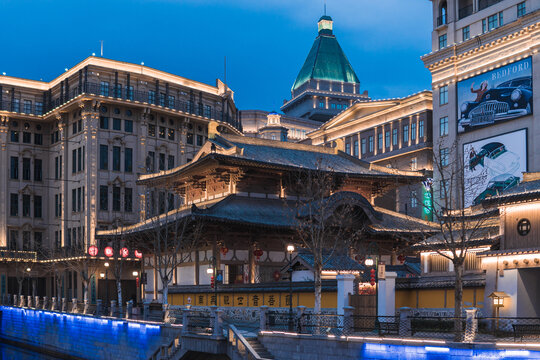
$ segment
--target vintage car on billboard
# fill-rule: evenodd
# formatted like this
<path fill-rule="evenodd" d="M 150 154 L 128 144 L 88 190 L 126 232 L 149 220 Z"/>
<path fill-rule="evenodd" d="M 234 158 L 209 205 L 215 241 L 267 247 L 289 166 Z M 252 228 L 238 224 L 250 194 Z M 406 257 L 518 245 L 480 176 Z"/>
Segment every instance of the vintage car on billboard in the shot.
<path fill-rule="evenodd" d="M 480 204 L 483 200 L 492 196 L 500 195 L 505 191 L 519 184 L 520 180 L 519 178 L 510 174 L 503 174 L 495 177 L 489 181 L 487 188 L 474 199 L 473 204 L 476 205 Z"/>
<path fill-rule="evenodd" d="M 469 156 L 469 170 L 474 171 L 479 165 L 485 168 L 494 176 L 495 176 L 507 173 L 513 174 L 519 167 L 519 156 L 516 154 L 507 150 L 505 145 L 499 142 L 491 142 L 481 147 L 479 152 L 475 152 L 473 148 Z"/>
<path fill-rule="evenodd" d="M 459 126 L 464 130 L 473 128 L 477 126 L 492 124 L 498 121 L 530 114 L 532 113 L 532 77 L 520 77 L 502 83 L 492 89 L 487 90 L 479 101 L 466 101 L 462 103 L 460 108 L 461 118 L 458 122 Z"/>

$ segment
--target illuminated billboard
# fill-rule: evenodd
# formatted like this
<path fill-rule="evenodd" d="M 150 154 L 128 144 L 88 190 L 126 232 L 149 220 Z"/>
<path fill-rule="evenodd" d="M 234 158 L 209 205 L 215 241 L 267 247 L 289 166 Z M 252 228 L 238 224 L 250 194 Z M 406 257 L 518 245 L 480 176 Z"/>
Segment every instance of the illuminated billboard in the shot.
<path fill-rule="evenodd" d="M 493 196 L 498 195 L 515 186 L 522 180 L 522 173 L 527 171 L 527 129 L 522 129 L 509 133 L 499 135 L 470 143 L 464 144 L 464 185 L 465 205 L 468 206 L 480 204 L 483 199 Z"/>
<path fill-rule="evenodd" d="M 458 120 L 458 134 L 509 120 L 522 116 L 531 114 L 533 110 L 532 77 L 532 62 L 530 57 L 459 82 L 457 86 Z"/>

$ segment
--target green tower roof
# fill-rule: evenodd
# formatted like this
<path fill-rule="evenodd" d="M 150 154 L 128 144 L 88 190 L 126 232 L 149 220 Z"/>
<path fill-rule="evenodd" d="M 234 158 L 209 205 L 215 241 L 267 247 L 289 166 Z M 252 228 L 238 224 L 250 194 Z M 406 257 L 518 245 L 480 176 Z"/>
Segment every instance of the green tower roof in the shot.
<path fill-rule="evenodd" d="M 303 84 L 311 79 L 315 79 L 354 83 L 359 83 L 359 80 L 352 67 L 340 46 L 336 38 L 332 33 L 332 19 L 328 16 L 323 16 L 319 21 L 319 35 L 315 40 L 311 49 L 294 83 L 292 90 L 294 91 Z"/>

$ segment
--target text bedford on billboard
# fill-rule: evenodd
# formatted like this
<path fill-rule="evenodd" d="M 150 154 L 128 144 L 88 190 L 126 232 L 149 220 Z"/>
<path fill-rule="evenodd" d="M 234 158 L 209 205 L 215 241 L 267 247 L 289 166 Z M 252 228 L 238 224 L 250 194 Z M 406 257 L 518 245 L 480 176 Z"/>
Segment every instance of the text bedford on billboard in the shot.
<path fill-rule="evenodd" d="M 505 66 L 465 80 L 458 82 L 457 87 L 458 115 L 458 133 L 469 131 L 526 115 L 531 114 L 533 110 L 532 81 L 532 62 L 530 57 Z"/>
<path fill-rule="evenodd" d="M 464 145 L 464 177 L 465 205 L 468 206 L 480 204 L 482 200 L 489 197 L 498 195 L 507 190 L 519 184 L 522 178 L 522 173 L 527 171 L 527 133 L 526 129 L 516 131 L 465 144 Z"/>

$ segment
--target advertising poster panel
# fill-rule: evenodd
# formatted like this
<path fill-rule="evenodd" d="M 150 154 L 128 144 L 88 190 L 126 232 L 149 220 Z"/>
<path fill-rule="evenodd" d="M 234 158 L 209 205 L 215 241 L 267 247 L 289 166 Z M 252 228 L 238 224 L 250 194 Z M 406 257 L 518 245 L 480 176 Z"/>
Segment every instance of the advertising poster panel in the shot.
<path fill-rule="evenodd" d="M 532 74 L 532 62 L 530 57 L 459 82 L 457 86 L 458 120 L 458 133 L 462 133 L 533 113 Z"/>
<path fill-rule="evenodd" d="M 527 171 L 527 129 L 522 129 L 514 132 L 499 135 L 470 143 L 464 144 L 464 176 L 465 206 L 478 205 L 483 199 L 497 195 L 519 184 L 522 178 L 522 173 Z"/>

